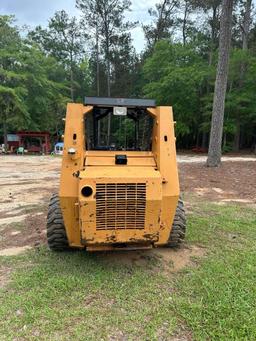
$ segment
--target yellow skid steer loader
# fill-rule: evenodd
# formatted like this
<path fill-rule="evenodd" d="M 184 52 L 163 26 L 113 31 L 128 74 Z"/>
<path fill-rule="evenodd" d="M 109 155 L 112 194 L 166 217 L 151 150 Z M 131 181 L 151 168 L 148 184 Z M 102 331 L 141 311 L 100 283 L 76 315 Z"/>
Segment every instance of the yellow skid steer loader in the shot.
<path fill-rule="evenodd" d="M 155 100 L 87 97 L 84 104 L 68 104 L 65 123 L 64 146 L 59 195 L 53 195 L 50 202 L 48 214 L 47 231 L 48 244 L 51 250 L 63 250 L 67 248 L 84 248 L 89 251 L 121 249 L 140 249 L 164 246 L 178 246 L 185 237 L 186 222 L 183 204 L 179 197 L 180 193 L 176 157 L 174 126 L 172 108 L 165 106 L 156 107 Z"/>

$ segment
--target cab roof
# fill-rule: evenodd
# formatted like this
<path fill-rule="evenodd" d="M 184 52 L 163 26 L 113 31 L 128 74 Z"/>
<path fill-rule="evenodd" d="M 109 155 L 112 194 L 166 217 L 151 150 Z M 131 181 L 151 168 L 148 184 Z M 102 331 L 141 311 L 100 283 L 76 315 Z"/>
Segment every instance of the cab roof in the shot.
<path fill-rule="evenodd" d="M 155 100 L 149 99 L 143 99 L 125 98 L 121 98 L 101 97 L 85 97 L 84 104 L 87 105 L 106 107 L 121 106 L 131 108 L 141 108 L 156 107 L 156 105 Z"/>

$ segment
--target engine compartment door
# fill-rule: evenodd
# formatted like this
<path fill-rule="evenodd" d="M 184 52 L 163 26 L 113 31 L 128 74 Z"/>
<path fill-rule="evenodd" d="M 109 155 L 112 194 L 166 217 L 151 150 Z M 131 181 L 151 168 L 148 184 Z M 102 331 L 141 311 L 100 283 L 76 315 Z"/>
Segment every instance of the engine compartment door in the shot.
<path fill-rule="evenodd" d="M 162 181 L 160 173 L 152 167 L 101 167 L 87 167 L 84 171 L 80 173 L 79 190 L 80 220 L 81 240 L 84 245 L 123 243 L 152 243 L 158 240 L 160 225 L 162 190 Z M 91 189 L 91 193 L 86 193 L 86 188 Z"/>

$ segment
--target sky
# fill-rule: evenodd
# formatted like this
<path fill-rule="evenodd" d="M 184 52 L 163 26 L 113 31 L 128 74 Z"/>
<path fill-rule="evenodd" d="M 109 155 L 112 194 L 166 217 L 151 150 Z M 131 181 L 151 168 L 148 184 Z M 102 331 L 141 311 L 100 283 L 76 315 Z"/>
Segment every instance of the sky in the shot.
<path fill-rule="evenodd" d="M 55 12 L 63 9 L 70 15 L 79 17 L 80 12 L 75 7 L 75 0 L 5 0 L 0 0 L 0 14 L 14 14 L 17 20 L 18 26 L 27 25 L 32 28 L 37 25 L 46 26 L 49 18 L 52 17 Z M 153 6 L 158 1 L 154 0 L 132 0 L 132 11 L 127 13 L 127 19 L 133 21 L 139 21 L 144 24 L 148 23 L 150 20 L 148 9 Z M 145 42 L 141 25 L 132 30 L 133 43 L 137 51 L 139 52 L 143 49 Z"/>

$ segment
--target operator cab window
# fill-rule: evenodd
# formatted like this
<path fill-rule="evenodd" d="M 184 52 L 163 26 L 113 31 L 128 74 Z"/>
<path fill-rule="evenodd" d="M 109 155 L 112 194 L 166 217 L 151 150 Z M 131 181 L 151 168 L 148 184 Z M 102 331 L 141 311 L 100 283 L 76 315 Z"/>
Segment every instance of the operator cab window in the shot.
<path fill-rule="evenodd" d="M 110 107 L 99 107 L 95 106 L 92 111 L 85 116 L 86 149 L 90 150 L 139 151 L 150 151 L 152 146 L 152 138 L 153 124 L 154 120 L 147 110 L 143 108 Z"/>

